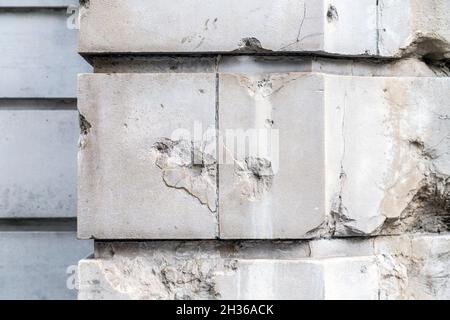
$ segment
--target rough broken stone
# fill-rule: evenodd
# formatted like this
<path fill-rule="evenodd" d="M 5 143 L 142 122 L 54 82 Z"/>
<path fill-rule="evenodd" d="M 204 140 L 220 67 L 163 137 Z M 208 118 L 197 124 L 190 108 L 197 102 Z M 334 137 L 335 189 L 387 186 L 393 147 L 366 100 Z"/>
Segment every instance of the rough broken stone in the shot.
<path fill-rule="evenodd" d="M 190 238 L 215 238 L 217 234 L 217 223 L 215 165 L 215 141 L 203 136 L 195 137 L 195 126 L 199 124 L 204 130 L 215 127 L 215 76 L 207 74 L 94 74 L 81 76 L 79 82 L 79 108 L 81 123 L 79 158 L 79 176 L 78 231 L 81 238 L 119 239 Z"/>
<path fill-rule="evenodd" d="M 191 141 L 182 140 L 178 141 L 174 141 L 167 139 L 161 139 L 161 141 L 156 142 L 153 149 L 156 154 L 156 164 L 163 172 L 163 179 L 167 186 L 184 190 L 198 199 L 202 204 L 207 205 L 212 212 L 216 212 L 217 201 L 216 174 L 217 164 L 214 157 L 197 148 L 194 147 Z"/>
<path fill-rule="evenodd" d="M 264 242 L 260 241 L 210 241 L 136 242 L 96 243 L 96 258 L 80 260 L 80 299 L 295 299 L 448 299 L 450 293 L 448 248 L 450 237 L 446 235 L 433 235 L 392 236 L 363 239 Z"/>
<path fill-rule="evenodd" d="M 331 276 L 330 272 L 339 266 L 346 268 L 349 273 L 357 268 L 357 275 L 363 275 L 355 282 L 377 275 L 373 271 L 362 274 L 359 271 L 362 266 L 373 266 L 374 257 L 354 257 L 351 262 L 334 260 L 324 260 L 294 259 L 298 254 L 291 255 L 288 260 L 273 259 L 273 250 L 281 249 L 284 245 L 273 244 L 270 252 L 262 250 L 258 243 L 252 245 L 256 251 L 260 252 L 262 259 L 254 259 L 246 255 L 248 248 L 243 250 L 230 244 L 222 244 L 215 242 L 203 243 L 178 242 L 158 243 L 134 243 L 98 244 L 97 253 L 98 259 L 84 260 L 80 261 L 80 286 L 79 299 L 252 299 L 310 299 L 337 298 L 336 293 L 328 288 L 327 278 Z M 374 298 L 377 293 L 376 283 L 372 281 L 362 292 L 369 292 L 369 296 L 359 292 L 360 297 Z M 349 290 L 354 281 L 347 283 L 340 281 L 331 285 L 349 291 L 349 297 L 357 298 L 356 291 Z M 301 247 L 301 245 L 291 245 L 291 247 Z M 123 273 L 124 268 L 129 272 Z"/>
<path fill-rule="evenodd" d="M 424 60 L 417 56 L 413 56 L 402 59 L 383 60 L 335 57 L 305 56 L 293 56 L 243 55 L 195 56 L 162 56 L 123 55 L 119 56 L 94 56 L 90 58 L 95 68 L 95 72 L 100 73 L 199 73 L 234 73 L 257 74 L 293 72 L 315 72 L 329 74 L 356 76 L 412 77 L 447 77 L 450 73 L 450 65 L 436 60 Z"/>
<path fill-rule="evenodd" d="M 431 231 L 448 231 L 448 193 L 446 179 L 449 172 L 448 141 L 449 122 L 445 120 L 450 82 L 448 78 L 414 78 L 402 77 L 396 78 L 343 77 L 327 76 L 325 87 L 327 134 L 327 205 L 331 205 L 326 212 L 331 212 L 335 227 L 334 235 L 361 235 L 385 233 L 400 234 L 404 232 Z"/>
<path fill-rule="evenodd" d="M 225 6 L 223 1 L 188 0 L 177 4 L 177 10 L 173 11 L 173 5 L 163 0 L 154 1 L 136 0 L 125 1 L 115 0 L 92 0 L 89 5 L 82 8 L 80 17 L 81 27 L 79 38 L 79 51 L 84 54 L 107 53 L 182 53 L 197 52 L 234 53 L 313 52 L 352 56 L 371 56 L 394 57 L 409 56 L 413 53 L 421 56 L 448 57 L 450 33 L 448 13 L 450 6 L 447 0 L 360 0 L 356 2 L 349 0 L 282 0 L 275 3 L 259 0 L 248 1 L 244 4 L 237 0 L 227 1 Z"/>

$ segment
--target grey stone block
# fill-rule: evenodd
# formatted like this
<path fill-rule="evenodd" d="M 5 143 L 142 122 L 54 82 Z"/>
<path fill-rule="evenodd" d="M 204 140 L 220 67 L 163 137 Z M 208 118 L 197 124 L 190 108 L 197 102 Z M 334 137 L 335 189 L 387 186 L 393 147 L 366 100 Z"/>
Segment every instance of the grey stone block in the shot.
<path fill-rule="evenodd" d="M 0 155 L 0 218 L 12 218 L 25 217 L 29 218 L 50 217 L 72 217 L 76 215 L 76 166 L 77 142 L 79 134 L 78 115 L 75 101 L 43 100 L 17 100 L 0 100 Z"/>
<path fill-rule="evenodd" d="M 448 57 L 450 35 L 449 30 L 450 20 L 446 14 L 449 9 L 449 2 L 445 0 L 360 0 L 356 2 L 351 0 L 281 0 L 274 2 L 259 0 L 243 1 L 235 0 L 221 1 L 191 0 L 182 2 L 158 0 L 149 2 L 144 0 L 91 0 L 89 5 L 81 9 L 81 31 L 79 37 L 79 51 L 87 55 L 98 53 L 202 53 L 206 52 L 231 53 L 314 52 L 351 56 L 373 56 L 392 57 L 409 56 L 413 53 L 421 56 Z"/>
<path fill-rule="evenodd" d="M 65 10 L 50 10 L 0 11 L 0 45 L 2 49 L 2 58 L 0 62 L 2 73 L 0 80 L 0 98 L 6 97 L 13 98 L 34 98 L 38 97 L 47 98 L 76 98 L 76 75 L 80 72 L 90 72 L 91 68 L 76 52 L 76 30 L 70 30 L 67 25 L 69 17 Z"/>
<path fill-rule="evenodd" d="M 241 248 L 237 242 L 234 247 L 223 242 L 187 242 L 117 243 L 98 244 L 96 259 L 80 260 L 80 284 L 79 299 L 377 299 L 380 286 L 376 256 L 363 256 L 339 258 L 309 258 L 307 253 L 301 253 L 293 248 L 302 248 L 302 243 L 279 244 L 265 245 L 260 242 L 244 244 Z M 276 255 L 283 251 L 283 258 Z M 258 254 L 248 255 L 250 251 Z M 126 276 L 122 270 L 127 270 Z"/>
<path fill-rule="evenodd" d="M 217 213 L 215 139 L 204 139 L 203 130 L 215 129 L 216 103 L 216 79 L 214 74 L 104 74 L 82 75 L 79 82 L 79 110 L 82 116 L 82 134 L 80 138 L 79 163 L 78 231 L 81 238 L 120 239 L 130 239 L 213 238 L 217 236 Z M 200 135 L 195 136 L 196 126 L 200 126 Z"/>
<path fill-rule="evenodd" d="M 0 232 L 0 299 L 76 299 L 77 291 L 74 287 L 77 267 L 75 267 L 80 259 L 84 258 L 93 252 L 93 241 L 82 241 L 76 240 L 76 232 Z"/>
<path fill-rule="evenodd" d="M 219 202 L 220 234 L 221 238 L 300 238 L 314 236 L 313 230 L 321 225 L 325 219 L 325 177 L 324 172 L 325 160 L 324 137 L 324 78 L 320 75 L 301 73 L 285 73 L 260 75 L 221 74 L 219 80 L 219 126 L 222 136 L 220 148 L 219 183 Z"/>

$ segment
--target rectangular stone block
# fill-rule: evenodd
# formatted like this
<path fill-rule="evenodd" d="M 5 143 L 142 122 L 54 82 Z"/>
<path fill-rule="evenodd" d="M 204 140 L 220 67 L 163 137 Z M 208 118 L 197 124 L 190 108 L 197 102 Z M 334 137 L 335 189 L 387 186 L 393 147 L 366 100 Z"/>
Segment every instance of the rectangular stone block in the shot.
<path fill-rule="evenodd" d="M 0 98 L 76 98 L 76 75 L 80 72 L 90 72 L 91 68 L 76 52 L 76 31 L 68 28 L 69 15 L 63 10 L 47 9 L 49 10 L 12 10 L 0 11 L 0 45 L 2 49 L 2 58 L 0 62 L 2 73 L 0 80 Z"/>
<path fill-rule="evenodd" d="M 276 253 L 292 247 L 301 247 L 300 243 L 287 245 L 273 244 L 271 248 L 254 242 L 252 252 L 258 252 L 258 258 L 254 255 L 247 255 L 249 247 L 234 246 L 229 243 L 206 242 L 167 242 L 137 243 L 97 243 L 96 259 L 86 259 L 79 262 L 80 280 L 80 288 L 79 299 L 259 299 L 378 299 L 379 277 L 376 258 L 372 256 L 320 259 L 315 259 L 304 257 L 296 251 L 291 250 L 282 257 L 276 257 Z M 125 277 L 123 270 L 128 270 Z"/>
<path fill-rule="evenodd" d="M 447 119 L 450 82 L 448 78 L 371 77 L 352 77 L 326 76 L 325 88 L 327 159 L 326 165 L 327 187 L 327 211 L 332 213 L 336 235 L 388 234 L 401 234 L 405 232 L 418 231 L 440 232 L 448 230 L 448 210 L 438 204 L 448 201 L 448 187 L 446 183 L 450 170 L 447 150 L 449 146 L 448 135 L 450 125 Z"/>
<path fill-rule="evenodd" d="M 432 234 L 426 235 L 422 234 L 355 239 L 324 239 L 308 241 L 208 241 L 96 242 L 95 259 L 80 260 L 80 299 L 340 299 L 446 299 L 449 295 L 450 284 L 446 276 L 449 272 L 448 249 L 450 237 L 447 233 L 442 235 Z"/>
<path fill-rule="evenodd" d="M 75 289 L 77 273 L 77 262 L 93 253 L 93 243 L 89 241 L 77 241 L 75 232 L 0 232 L 0 299 L 36 299 L 40 300 L 55 299 L 76 299 L 78 293 Z"/>
<path fill-rule="evenodd" d="M 213 238 L 218 236 L 217 223 L 216 152 L 214 135 L 216 111 L 216 78 L 214 74 L 105 74 L 81 75 L 79 82 L 79 98 L 78 103 L 82 134 L 80 138 L 78 192 L 78 230 L 80 238 L 129 239 Z"/>
<path fill-rule="evenodd" d="M 79 134 L 78 115 L 75 101 L 49 100 L 0 100 L 0 155 L 0 218 L 13 218 L 74 217 L 76 213 L 76 166 L 77 142 Z"/>
<path fill-rule="evenodd" d="M 282 74 L 248 75 L 240 74 L 221 74 L 219 78 L 219 127 L 221 136 L 219 175 L 219 202 L 220 234 L 221 238 L 300 238 L 306 237 L 324 222 L 325 181 L 324 170 L 325 157 L 324 142 L 324 81 L 321 75 L 301 73 L 284 73 Z"/>
<path fill-rule="evenodd" d="M 227 53 L 248 53 L 313 52 L 353 56 L 371 56 L 394 57 L 416 54 L 443 58 L 449 54 L 450 20 L 447 15 L 449 3 L 445 0 L 360 0 L 356 2 L 351 0 L 280 0 L 275 3 L 262 0 L 242 1 L 220 1 L 192 0 L 181 2 L 160 0 L 156 1 L 134 0 L 127 1 L 113 0 L 92 0 L 81 9 L 81 28 L 79 38 L 79 51 L 86 55 L 101 53 L 200 53 L 204 52 Z"/>
<path fill-rule="evenodd" d="M 86 54 L 104 52 L 236 52 L 244 51 L 253 52 L 286 51 L 314 51 L 323 49 L 323 23 L 325 15 L 322 1 L 308 0 L 297 1 L 283 0 L 275 3 L 257 0 L 243 2 L 235 0 L 225 2 L 221 1 L 189 0 L 178 3 L 158 0 L 150 2 L 140 0 L 122 1 L 111 1 L 93 0 L 81 10 L 81 26 L 79 38 L 79 51 Z"/>

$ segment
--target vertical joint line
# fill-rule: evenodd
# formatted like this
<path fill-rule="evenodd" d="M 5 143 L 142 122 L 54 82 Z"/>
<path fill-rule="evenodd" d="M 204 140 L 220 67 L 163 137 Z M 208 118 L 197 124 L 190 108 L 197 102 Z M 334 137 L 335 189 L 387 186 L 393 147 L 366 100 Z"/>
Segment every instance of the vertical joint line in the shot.
<path fill-rule="evenodd" d="M 380 54 L 380 0 L 376 0 L 376 53 L 378 57 Z"/>
<path fill-rule="evenodd" d="M 220 213 L 219 202 L 220 204 L 219 197 L 219 170 L 220 156 L 219 133 L 219 74 L 216 68 L 215 79 L 215 113 L 216 145 L 216 202 L 217 200 L 216 207 L 216 213 L 217 225 L 216 230 L 217 234 L 215 238 L 220 239 Z"/>

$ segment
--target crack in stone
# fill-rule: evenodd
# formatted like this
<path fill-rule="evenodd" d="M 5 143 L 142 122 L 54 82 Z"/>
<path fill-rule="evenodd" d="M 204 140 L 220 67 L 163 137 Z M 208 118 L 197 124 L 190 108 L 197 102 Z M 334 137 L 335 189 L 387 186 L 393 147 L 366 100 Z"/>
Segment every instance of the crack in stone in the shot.
<path fill-rule="evenodd" d="M 165 184 L 169 187 L 183 190 L 200 201 L 201 204 L 207 206 L 211 212 L 216 212 L 217 208 L 216 195 L 216 183 L 217 167 L 215 158 L 196 147 L 194 142 L 183 140 L 173 141 L 169 139 L 163 138 L 153 145 L 152 150 L 156 157 L 155 165 L 162 170 L 162 178 Z"/>

